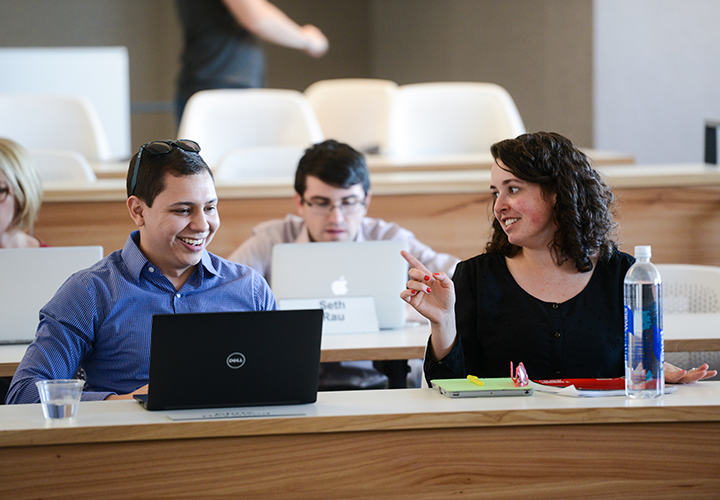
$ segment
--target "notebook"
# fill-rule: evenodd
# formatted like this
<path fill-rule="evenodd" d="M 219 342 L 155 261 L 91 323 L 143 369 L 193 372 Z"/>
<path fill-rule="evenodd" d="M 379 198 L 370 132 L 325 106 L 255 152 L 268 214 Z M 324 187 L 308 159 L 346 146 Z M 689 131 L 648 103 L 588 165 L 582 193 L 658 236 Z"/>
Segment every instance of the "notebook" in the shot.
<path fill-rule="evenodd" d="M 535 390 L 531 387 L 515 387 L 513 380 L 509 378 L 490 378 L 478 379 L 484 384 L 480 386 L 466 379 L 436 379 L 431 381 L 432 387 L 439 392 L 447 397 L 454 398 L 484 397 L 495 396 L 531 396 Z"/>
<path fill-rule="evenodd" d="M 380 329 L 401 329 L 405 323 L 406 303 L 398 296 L 406 287 L 408 279 L 408 264 L 400 254 L 400 250 L 408 250 L 406 241 L 390 241 L 297 243 L 278 244 L 273 247 L 272 270 L 272 290 L 281 306 L 284 299 L 308 299 L 342 297 L 373 297 Z"/>
<path fill-rule="evenodd" d="M 168 410 L 303 404 L 316 402 L 318 388 L 322 321 L 322 310 L 312 310 L 165 314 L 154 315 L 152 323 L 148 394 L 134 396 L 147 410 Z"/>
<path fill-rule="evenodd" d="M 33 342 L 39 321 L 39 310 L 53 297 L 57 290 L 73 273 L 91 266 L 103 257 L 103 250 L 101 246 L 77 246 L 75 247 L 56 247 L 0 250 L 0 267 L 3 285 L 0 289 L 0 320 L 2 324 L 0 331 L 0 344 L 19 344 Z"/>

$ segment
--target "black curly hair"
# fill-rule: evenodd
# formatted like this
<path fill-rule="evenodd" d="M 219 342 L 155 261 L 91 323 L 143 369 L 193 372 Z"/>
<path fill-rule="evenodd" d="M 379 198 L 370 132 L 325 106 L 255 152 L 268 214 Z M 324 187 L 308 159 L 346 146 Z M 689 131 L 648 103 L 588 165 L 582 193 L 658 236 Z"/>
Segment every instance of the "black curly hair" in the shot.
<path fill-rule="evenodd" d="M 596 255 L 603 260 L 607 259 L 618 246 L 614 239 L 616 228 L 612 208 L 614 197 L 609 187 L 600 175 L 592 166 L 587 156 L 576 148 L 568 139 L 556 133 L 536 132 L 521 135 L 514 139 L 503 140 L 491 146 L 491 152 L 495 160 L 500 160 L 508 171 L 518 178 L 541 186 L 545 195 L 556 194 L 556 201 L 553 211 L 553 219 L 557 228 L 549 248 L 557 265 L 569 260 L 573 261 L 579 272 L 587 272 L 593 269 L 592 257 Z M 508 257 L 516 255 L 522 248 L 510 243 L 498 220 L 494 219 L 492 225 L 493 229 L 490 241 L 486 245 L 486 252 L 499 252 Z"/>

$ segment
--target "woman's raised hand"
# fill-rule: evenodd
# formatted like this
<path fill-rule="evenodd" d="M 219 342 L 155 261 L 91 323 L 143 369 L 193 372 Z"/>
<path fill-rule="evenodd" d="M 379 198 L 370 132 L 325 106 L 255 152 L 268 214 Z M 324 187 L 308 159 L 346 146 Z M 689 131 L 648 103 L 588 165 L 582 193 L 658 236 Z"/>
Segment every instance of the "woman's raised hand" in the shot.
<path fill-rule="evenodd" d="M 400 297 L 407 302 L 432 323 L 443 324 L 450 321 L 454 324 L 454 314 L 455 294 L 453 281 L 444 273 L 432 273 L 419 261 L 408 252 L 402 251 L 402 255 L 411 266 L 409 273 L 410 279 L 407 284 L 407 289 L 400 293 Z"/>

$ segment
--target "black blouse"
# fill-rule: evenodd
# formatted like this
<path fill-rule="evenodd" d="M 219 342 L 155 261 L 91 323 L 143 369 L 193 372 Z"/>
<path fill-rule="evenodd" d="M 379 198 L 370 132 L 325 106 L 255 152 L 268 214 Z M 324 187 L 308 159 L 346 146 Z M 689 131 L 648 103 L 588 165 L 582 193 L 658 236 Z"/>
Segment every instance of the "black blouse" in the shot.
<path fill-rule="evenodd" d="M 516 282 L 508 270 L 504 256 L 496 253 L 483 254 L 458 264 L 453 278 L 456 292 L 456 320 L 459 339 L 449 354 L 437 362 L 427 350 L 424 366 L 426 379 L 464 377 L 469 374 L 487 378 L 510 376 L 510 361 L 523 363 L 531 379 L 617 377 L 624 376 L 624 338 L 623 283 L 625 275 L 634 261 L 633 256 L 617 251 L 607 261 L 598 263 L 588 284 L 578 295 L 562 303 L 543 302 L 524 291 Z"/>

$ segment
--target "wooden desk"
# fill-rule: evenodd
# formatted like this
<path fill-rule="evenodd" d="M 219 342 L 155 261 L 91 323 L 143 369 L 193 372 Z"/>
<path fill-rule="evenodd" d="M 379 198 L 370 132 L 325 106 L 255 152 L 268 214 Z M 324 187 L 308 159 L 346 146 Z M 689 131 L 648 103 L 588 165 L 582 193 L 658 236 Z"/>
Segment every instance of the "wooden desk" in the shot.
<path fill-rule="evenodd" d="M 488 170 L 492 168 L 494 161 L 491 152 L 485 153 L 473 153 L 449 155 L 429 155 L 412 158 L 396 159 L 381 155 L 365 155 L 370 173 L 385 172 L 414 171 L 474 170 Z M 635 159 L 631 154 L 625 153 L 595 150 L 596 149 L 580 148 L 597 166 L 618 165 L 627 165 L 635 163 Z M 127 173 L 127 166 L 124 171 Z"/>
<path fill-rule="evenodd" d="M 377 332 L 325 335 L 322 340 L 321 349 L 321 361 L 326 362 L 370 360 L 400 360 L 424 358 L 425 349 L 431 328 L 427 325 L 410 325 L 401 330 L 388 330 Z M 664 316 L 664 342 L 666 352 L 687 351 L 720 351 L 720 314 L 677 314 Z M 9 346 L 0 346 L 0 376 L 12 376 L 24 354 L 27 346 L 23 345 Z"/>
<path fill-rule="evenodd" d="M 662 166 L 620 166 L 599 168 L 606 174 L 618 200 L 621 248 L 632 253 L 633 245 L 648 244 L 653 246 L 653 261 L 662 263 L 720 264 L 720 196 L 720 169 L 701 165 L 666 165 Z M 481 252 L 489 235 L 488 215 L 491 199 L 489 192 L 489 172 L 478 170 L 461 171 L 372 173 L 373 196 L 368 215 L 397 223 L 413 231 L 419 239 L 436 250 L 467 259 Z M 134 226 L 125 207 L 124 180 L 109 179 L 98 181 L 97 185 L 80 188 L 70 185 L 47 186 L 39 219 L 36 225 L 36 235 L 50 245 L 102 245 L 106 253 L 122 247 Z M 227 256 L 249 236 L 253 227 L 263 221 L 294 213 L 292 185 L 265 184 L 257 180 L 252 182 L 218 185 L 219 208 L 222 224 L 209 249 L 221 256 Z"/>
<path fill-rule="evenodd" d="M 28 498 L 66 499 L 87 498 L 249 498 L 260 499 L 315 498 L 443 499 L 456 497 L 505 499 L 544 498 L 664 498 L 705 499 L 715 497 L 720 485 L 720 383 L 707 382 L 680 387 L 677 393 L 657 400 L 637 401 L 621 397 L 599 398 L 571 398 L 539 393 L 530 397 L 451 400 L 427 388 L 392 391 L 355 391 L 319 393 L 317 404 L 292 407 L 273 407 L 215 411 L 147 412 L 131 401 L 81 403 L 76 422 L 66 425 L 44 422 L 39 404 L 0 407 L 0 497 L 20 500 Z M 202 415 L 244 415 L 241 419 L 191 420 Z M 652 459 L 647 458 L 650 442 Z"/>
<path fill-rule="evenodd" d="M 420 157 L 412 159 L 397 160 L 381 155 L 373 154 L 365 155 L 367 160 L 368 168 L 371 172 L 458 170 L 489 170 L 494 162 L 491 153 L 480 153 L 449 155 L 439 155 Z M 129 160 L 125 161 L 92 162 L 91 165 L 98 179 L 125 179 L 127 175 L 129 166 Z M 593 161 L 597 165 L 625 165 L 634 163 L 635 159 L 632 155 L 624 153 L 581 148 Z"/>

